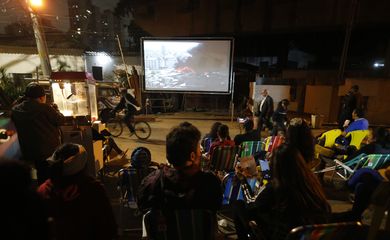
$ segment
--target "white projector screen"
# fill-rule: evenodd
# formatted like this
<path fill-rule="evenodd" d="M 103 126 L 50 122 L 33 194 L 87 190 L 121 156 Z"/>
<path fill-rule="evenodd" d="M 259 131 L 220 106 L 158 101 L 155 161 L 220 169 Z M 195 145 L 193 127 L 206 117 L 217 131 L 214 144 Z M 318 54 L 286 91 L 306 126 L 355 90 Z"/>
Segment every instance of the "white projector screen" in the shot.
<path fill-rule="evenodd" d="M 175 92 L 198 93 L 208 93 L 229 94 L 231 91 L 232 67 L 233 39 L 229 38 L 202 39 L 202 38 L 193 39 L 173 38 L 166 39 L 162 38 L 142 38 L 142 54 L 144 73 L 143 89 L 146 91 L 157 92 Z"/>

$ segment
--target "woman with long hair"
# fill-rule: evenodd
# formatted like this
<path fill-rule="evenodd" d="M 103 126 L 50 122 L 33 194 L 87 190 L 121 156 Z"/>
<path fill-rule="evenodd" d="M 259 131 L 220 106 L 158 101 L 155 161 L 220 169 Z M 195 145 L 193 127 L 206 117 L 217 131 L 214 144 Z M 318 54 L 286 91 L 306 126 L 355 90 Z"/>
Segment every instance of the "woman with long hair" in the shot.
<path fill-rule="evenodd" d="M 208 152 L 210 148 L 212 142 L 213 142 L 218 139 L 218 134 L 217 134 L 219 126 L 223 125 L 222 124 L 221 122 L 214 122 L 212 126 L 211 127 L 210 132 L 205 135 L 202 139 L 201 141 L 201 145 L 204 151 L 204 152 Z"/>
<path fill-rule="evenodd" d="M 330 213 L 330 207 L 325 197 L 325 195 L 317 178 L 308 166 L 300 151 L 293 146 L 286 144 L 282 144 L 273 152 L 270 165 L 272 176 L 272 180 L 267 185 L 265 189 L 259 195 L 253 203 L 246 204 L 241 201 L 237 201 L 234 205 L 235 221 L 237 233 L 239 239 L 250 239 L 251 232 L 248 223 L 251 220 L 255 220 L 259 227 L 265 238 L 275 240 L 280 239 L 284 239 L 290 230 L 295 227 L 302 225 L 320 223 L 325 223 Z"/>
<path fill-rule="evenodd" d="M 315 153 L 315 141 L 313 136 L 311 130 L 305 120 L 301 118 L 294 118 L 290 120 L 290 123 L 287 129 L 286 142 L 290 145 L 298 149 L 306 163 L 311 164 L 314 159 Z"/>

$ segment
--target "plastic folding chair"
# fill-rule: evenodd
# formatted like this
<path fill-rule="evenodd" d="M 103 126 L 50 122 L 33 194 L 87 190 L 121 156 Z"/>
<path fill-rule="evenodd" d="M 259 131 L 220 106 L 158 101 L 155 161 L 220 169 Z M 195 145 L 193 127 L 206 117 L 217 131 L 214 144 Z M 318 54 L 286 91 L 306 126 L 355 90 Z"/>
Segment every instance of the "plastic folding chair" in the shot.
<path fill-rule="evenodd" d="M 335 142 L 335 141 L 342 133 L 343 132 L 339 129 L 332 129 L 334 130 L 330 130 L 323 133 L 321 135 L 318 139 L 318 140 L 322 140 L 324 139 L 325 141 L 323 146 L 327 148 L 332 148 L 334 146 Z"/>
<path fill-rule="evenodd" d="M 229 172 L 234 170 L 234 166 L 236 162 L 237 154 L 237 146 L 218 146 L 218 147 L 214 149 L 213 153 L 210 158 L 210 170 L 217 171 L 222 171 Z"/>
<path fill-rule="evenodd" d="M 354 130 L 356 131 L 352 131 L 348 133 L 347 132 L 346 138 L 351 138 L 350 144 L 348 145 L 352 146 L 355 146 L 357 150 L 359 150 L 364 139 L 368 136 L 369 132 L 368 130 Z"/>
<path fill-rule="evenodd" d="M 119 219 L 120 226 L 123 226 L 123 219 L 124 207 L 128 207 L 131 208 L 136 209 L 136 214 L 138 210 L 136 198 L 137 191 L 143 179 L 150 173 L 156 169 L 151 167 L 143 169 L 137 169 L 130 167 L 132 168 L 126 168 L 119 170 L 118 175 L 118 189 L 120 193 L 120 204 L 119 213 L 120 221 Z M 135 229 L 120 229 L 126 231 L 131 231 Z"/>
<path fill-rule="evenodd" d="M 271 137 L 267 137 L 264 141 L 264 145 L 265 144 L 264 150 L 268 152 L 271 152 L 281 144 L 283 143 L 284 139 L 282 137 L 278 136 L 269 136 Z"/>
<path fill-rule="evenodd" d="M 367 233 L 367 228 L 363 227 L 363 225 L 359 222 L 345 222 L 343 223 L 320 224 L 314 225 L 309 225 L 297 227 L 291 230 L 287 236 L 286 240 L 361 240 L 366 239 Z"/>
<path fill-rule="evenodd" d="M 257 153 L 265 150 L 265 144 L 261 141 L 246 141 L 242 143 L 240 147 L 240 156 L 242 157 L 253 156 Z"/>

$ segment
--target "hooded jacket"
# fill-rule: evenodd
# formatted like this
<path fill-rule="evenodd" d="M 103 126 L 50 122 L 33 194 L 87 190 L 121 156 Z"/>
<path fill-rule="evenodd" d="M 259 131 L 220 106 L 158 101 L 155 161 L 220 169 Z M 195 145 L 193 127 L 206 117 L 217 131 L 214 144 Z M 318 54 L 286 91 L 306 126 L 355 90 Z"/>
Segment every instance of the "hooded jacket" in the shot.
<path fill-rule="evenodd" d="M 64 120 L 64 116 L 52 107 L 47 104 L 41 103 L 31 99 L 28 99 L 13 107 L 11 116 L 17 130 L 19 141 L 24 160 L 33 162 L 36 161 L 45 161 L 61 143 L 59 126 Z"/>

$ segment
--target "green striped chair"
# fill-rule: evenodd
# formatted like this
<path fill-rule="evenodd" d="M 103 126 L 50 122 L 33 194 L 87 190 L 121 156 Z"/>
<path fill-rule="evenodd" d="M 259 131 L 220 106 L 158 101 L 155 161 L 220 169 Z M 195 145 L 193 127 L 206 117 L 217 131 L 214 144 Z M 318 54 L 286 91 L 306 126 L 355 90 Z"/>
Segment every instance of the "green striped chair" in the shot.
<path fill-rule="evenodd" d="M 236 146 L 218 146 L 218 147 L 214 149 L 213 153 L 210 158 L 210 170 L 215 171 L 222 171 L 229 172 L 234 170 L 234 166 L 236 161 L 238 147 Z"/>
<path fill-rule="evenodd" d="M 254 156 L 255 153 L 259 152 L 264 151 L 265 144 L 261 141 L 246 141 L 242 143 L 240 147 L 240 155 L 241 157 Z"/>

